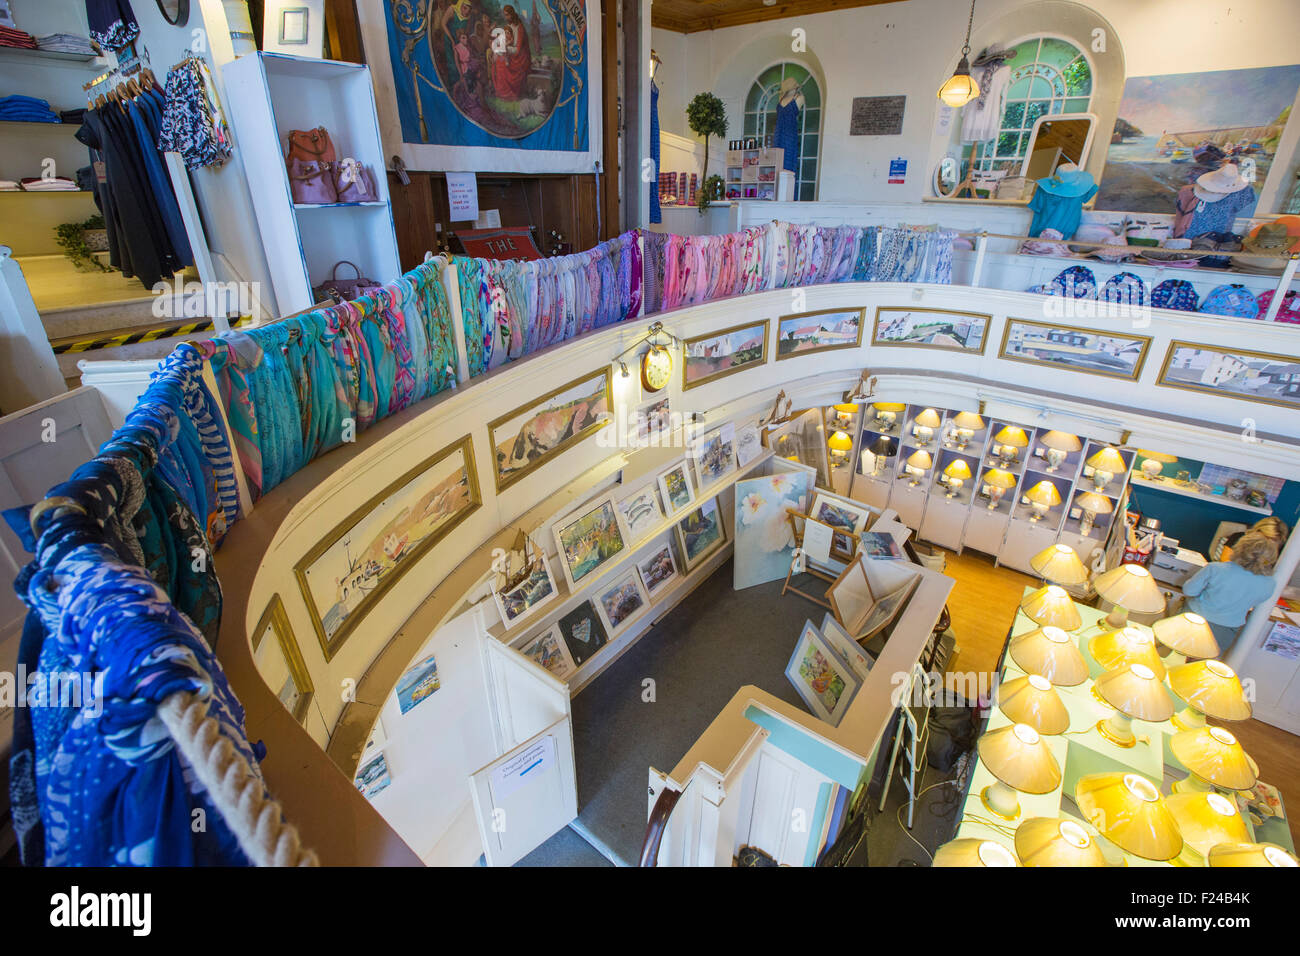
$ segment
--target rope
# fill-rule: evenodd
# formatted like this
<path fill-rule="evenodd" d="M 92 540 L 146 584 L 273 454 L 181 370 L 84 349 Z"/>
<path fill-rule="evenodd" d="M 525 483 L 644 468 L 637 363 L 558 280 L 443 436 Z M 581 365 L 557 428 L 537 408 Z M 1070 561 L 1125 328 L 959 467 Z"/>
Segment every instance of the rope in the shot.
<path fill-rule="evenodd" d="M 166 698 L 158 708 L 159 714 L 181 753 L 192 766 L 200 782 L 204 785 L 247 856 L 256 866 L 318 866 L 319 862 L 315 852 L 303 847 L 296 827 L 284 820 L 280 805 L 271 798 L 264 785 L 220 731 L 218 721 L 207 714 L 207 702 L 188 692 L 178 692 Z"/>

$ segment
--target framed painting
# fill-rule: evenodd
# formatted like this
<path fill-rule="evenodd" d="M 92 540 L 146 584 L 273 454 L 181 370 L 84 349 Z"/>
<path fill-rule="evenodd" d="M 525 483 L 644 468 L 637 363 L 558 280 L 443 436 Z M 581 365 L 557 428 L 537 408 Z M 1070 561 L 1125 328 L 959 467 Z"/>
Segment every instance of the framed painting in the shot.
<path fill-rule="evenodd" d="M 400 713 L 405 714 L 440 689 L 440 680 L 435 655 L 428 655 L 402 674 L 397 683 L 396 690 Z"/>
<path fill-rule="evenodd" d="M 777 361 L 828 351 L 855 348 L 861 346 L 866 308 L 821 310 L 781 316 L 778 321 L 778 335 L 776 353 Z"/>
<path fill-rule="evenodd" d="M 820 409 L 807 409 L 796 413 L 788 420 L 779 424 L 768 426 L 765 436 L 766 445 L 773 450 L 775 456 L 815 469 L 818 487 L 831 488 L 829 452 L 823 414 Z"/>
<path fill-rule="evenodd" d="M 789 569 L 794 553 L 795 543 L 794 530 L 786 508 L 803 513 L 808 505 L 815 477 L 810 471 L 787 472 L 737 481 L 735 488 L 733 587 L 739 590 L 783 578 Z"/>
<path fill-rule="evenodd" d="M 871 345 L 888 346 L 918 346 L 959 351 L 981 355 L 985 351 L 987 332 L 991 316 L 986 314 L 929 308 L 877 307 Z"/>
<path fill-rule="evenodd" d="M 678 577 L 678 569 L 671 545 L 665 540 L 646 557 L 637 562 L 637 568 L 647 594 L 652 598 L 665 586 Z"/>
<path fill-rule="evenodd" d="M 1151 337 L 1132 335 L 1105 335 L 1087 329 L 1008 318 L 998 358 L 1063 369 L 1082 373 L 1136 381 L 1141 373 L 1151 341 Z"/>
<path fill-rule="evenodd" d="M 653 485 L 648 485 L 629 495 L 618 504 L 628 532 L 628 539 L 631 546 L 636 546 L 654 531 L 664 517 Z"/>
<path fill-rule="evenodd" d="M 839 657 L 849 664 L 859 679 L 865 679 L 874 661 L 840 625 L 831 612 L 826 612 L 821 627 L 822 636 Z"/>
<path fill-rule="evenodd" d="M 748 323 L 717 332 L 683 340 L 683 391 L 694 388 L 757 365 L 767 362 L 767 349 L 768 319 L 757 323 Z"/>
<path fill-rule="evenodd" d="M 808 515 L 818 521 L 836 528 L 837 532 L 833 538 L 833 553 L 845 561 L 851 559 L 857 548 L 856 542 L 851 538 L 839 532 L 844 531 L 861 534 L 867 523 L 873 516 L 873 511 L 868 507 L 859 503 L 823 492 L 818 492 L 814 498 Z"/>
<path fill-rule="evenodd" d="M 762 453 L 761 435 L 757 423 L 749 422 L 738 429 L 736 433 L 736 453 L 737 463 L 740 468 L 744 468 Z"/>
<path fill-rule="evenodd" d="M 314 695 L 314 686 L 289 623 L 281 596 L 277 591 L 272 597 L 252 633 L 251 642 L 255 664 L 259 673 L 299 724 L 304 722 Z"/>
<path fill-rule="evenodd" d="M 442 539 L 482 505 L 471 439 L 467 434 L 400 476 L 336 526 L 295 566 L 295 574 L 326 660 L 330 660 L 369 612 L 396 582 Z"/>
<path fill-rule="evenodd" d="M 728 422 L 693 441 L 690 448 L 690 455 L 693 463 L 701 494 L 736 469 L 736 439 L 734 425 Z"/>
<path fill-rule="evenodd" d="M 669 395 L 665 395 L 659 399 L 641 404 L 631 416 L 627 428 L 627 444 L 634 448 L 650 447 L 667 445 L 674 427 Z"/>
<path fill-rule="evenodd" d="M 725 544 L 726 536 L 716 498 L 704 500 L 700 506 L 689 513 L 677 524 L 675 530 L 682 555 L 685 572 L 689 574 L 705 559 Z"/>
<path fill-rule="evenodd" d="M 688 507 L 696 498 L 685 461 L 682 461 L 659 475 L 657 479 L 666 508 L 670 514 L 677 513 Z"/>
<path fill-rule="evenodd" d="M 642 583 L 637 569 L 632 568 L 615 578 L 612 583 L 598 591 L 598 606 L 611 635 L 617 635 L 636 615 L 649 605 L 649 597 Z"/>
<path fill-rule="evenodd" d="M 608 493 L 587 503 L 555 523 L 552 527 L 560 558 L 561 565 L 571 590 L 576 590 L 580 582 L 598 577 L 597 571 L 627 548 L 628 535 L 612 495 Z"/>
<path fill-rule="evenodd" d="M 603 622 L 590 600 L 586 600 L 558 620 L 555 626 L 564 641 L 576 668 L 580 667 L 608 641 L 608 635 Z"/>
<path fill-rule="evenodd" d="M 354 785 L 368 800 L 385 789 L 391 784 L 391 777 L 384 752 L 380 751 L 368 756 L 363 760 L 354 779 Z"/>
<path fill-rule="evenodd" d="M 609 368 L 603 368 L 559 387 L 489 423 L 489 441 L 494 453 L 496 487 L 498 491 L 506 489 L 549 460 L 607 425 L 612 407 L 612 380 Z"/>
<path fill-rule="evenodd" d="M 511 629 L 529 618 L 537 611 L 557 596 L 558 592 L 545 553 L 539 553 L 523 578 L 505 590 L 492 592 L 506 630 Z"/>
<path fill-rule="evenodd" d="M 524 655 L 551 673 L 557 678 L 563 680 L 577 668 L 557 626 L 553 625 L 540 633 L 523 639 L 513 646 Z"/>
<path fill-rule="evenodd" d="M 1157 384 L 1161 386 L 1203 392 L 1215 395 L 1300 409 L 1300 358 L 1273 354 L 1201 345 L 1174 340 L 1170 345 Z"/>
<path fill-rule="evenodd" d="M 833 725 L 837 725 L 847 710 L 859 686 L 859 681 L 849 664 L 836 654 L 812 622 L 807 621 L 784 672 L 814 715 Z"/>

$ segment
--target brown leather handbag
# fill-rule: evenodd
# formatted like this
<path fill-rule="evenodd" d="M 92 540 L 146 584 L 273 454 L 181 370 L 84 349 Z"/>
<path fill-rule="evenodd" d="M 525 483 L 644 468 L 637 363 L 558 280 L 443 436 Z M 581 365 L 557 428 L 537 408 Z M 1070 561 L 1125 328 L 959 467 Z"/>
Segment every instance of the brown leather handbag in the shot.
<path fill-rule="evenodd" d="M 288 148 L 286 155 L 286 162 L 296 159 L 305 162 L 330 163 L 336 162 L 336 151 L 328 132 L 323 126 L 308 130 L 290 130 L 287 136 Z"/>

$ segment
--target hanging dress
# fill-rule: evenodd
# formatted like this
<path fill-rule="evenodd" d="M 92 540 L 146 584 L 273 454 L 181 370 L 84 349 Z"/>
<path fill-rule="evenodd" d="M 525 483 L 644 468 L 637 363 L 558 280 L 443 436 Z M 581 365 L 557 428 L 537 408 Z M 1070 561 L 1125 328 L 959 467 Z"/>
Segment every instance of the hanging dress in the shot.
<path fill-rule="evenodd" d="M 659 90 L 652 80 L 650 99 L 650 143 L 651 157 L 654 169 L 654 177 L 650 191 L 650 223 L 661 223 L 662 219 L 659 196 L 658 181 L 660 165 L 660 135 L 658 106 Z"/>
<path fill-rule="evenodd" d="M 783 149 L 783 169 L 794 172 L 797 179 L 800 148 L 800 139 L 799 132 L 801 112 L 797 96 L 792 98 L 788 104 L 778 106 L 776 128 L 773 137 L 773 147 Z"/>

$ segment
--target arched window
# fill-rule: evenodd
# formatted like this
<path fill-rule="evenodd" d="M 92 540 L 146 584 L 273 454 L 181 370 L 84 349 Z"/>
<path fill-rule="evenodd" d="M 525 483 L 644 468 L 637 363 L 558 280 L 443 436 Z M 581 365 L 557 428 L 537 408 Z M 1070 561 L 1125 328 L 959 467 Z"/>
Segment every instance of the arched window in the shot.
<path fill-rule="evenodd" d="M 1090 112 L 1093 86 L 1092 65 L 1080 49 L 1067 41 L 1052 37 L 1036 37 L 1021 42 L 1014 47 L 1015 55 L 1007 64 L 1012 72 L 1003 110 L 1000 133 L 997 138 L 981 145 L 977 154 L 977 169 L 1006 169 L 1016 174 L 1025 155 L 1036 120 L 1045 114 Z"/>
<path fill-rule="evenodd" d="M 801 140 L 799 167 L 796 173 L 794 197 L 802 202 L 815 200 L 818 165 L 822 95 L 817 81 L 805 67 L 788 62 L 775 65 L 763 71 L 754 82 L 746 99 L 744 118 L 744 137 L 757 137 L 762 143 L 776 132 L 777 112 L 782 82 L 787 78 L 794 78 L 800 85 L 805 101 L 799 133 Z"/>

